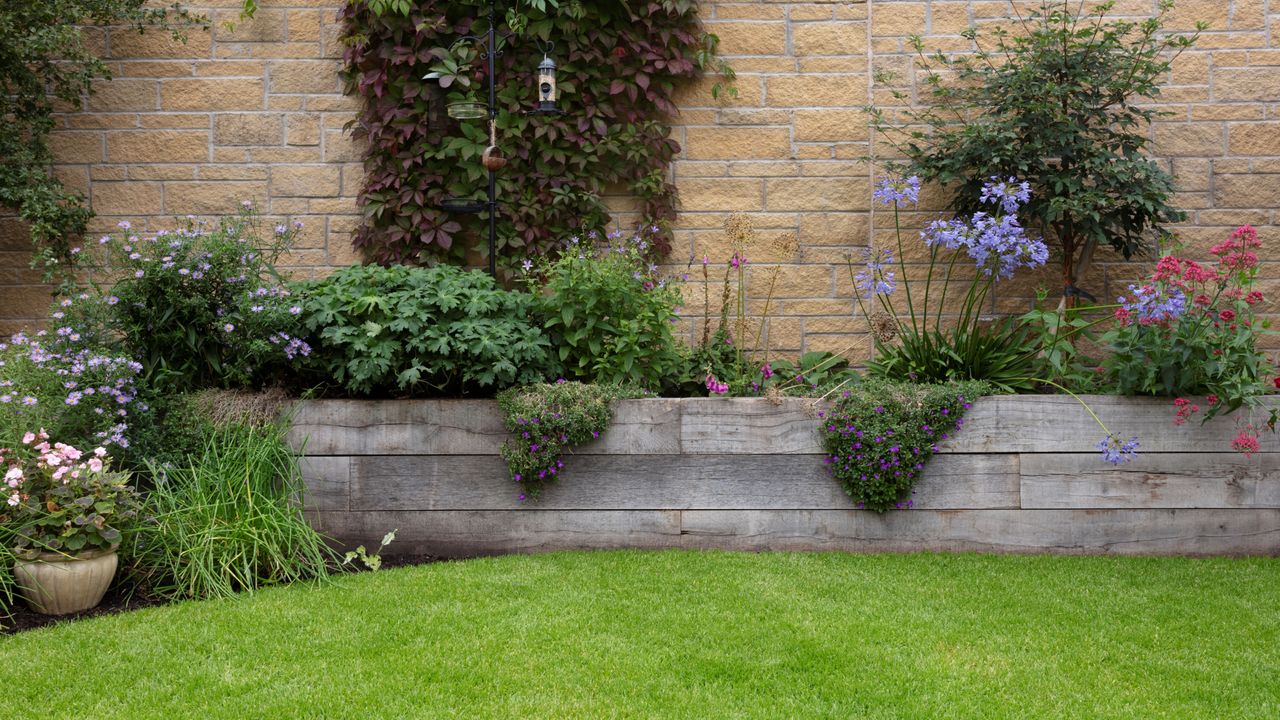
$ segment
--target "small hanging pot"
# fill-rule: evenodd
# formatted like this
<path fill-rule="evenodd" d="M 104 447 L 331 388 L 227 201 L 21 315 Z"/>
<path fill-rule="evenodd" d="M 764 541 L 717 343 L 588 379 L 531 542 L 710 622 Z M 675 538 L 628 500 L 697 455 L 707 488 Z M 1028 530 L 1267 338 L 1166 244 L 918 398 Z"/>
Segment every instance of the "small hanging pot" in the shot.
<path fill-rule="evenodd" d="M 496 125 L 491 119 L 490 126 L 490 145 L 483 151 L 481 160 L 484 167 L 491 172 L 496 172 L 505 166 L 508 161 L 496 144 Z"/>

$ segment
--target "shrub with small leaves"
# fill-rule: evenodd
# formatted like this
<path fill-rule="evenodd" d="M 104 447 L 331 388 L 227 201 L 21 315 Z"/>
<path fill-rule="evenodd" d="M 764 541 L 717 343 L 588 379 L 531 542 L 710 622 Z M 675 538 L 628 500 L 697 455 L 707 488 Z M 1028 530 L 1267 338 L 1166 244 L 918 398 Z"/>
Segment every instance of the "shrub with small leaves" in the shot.
<path fill-rule="evenodd" d="M 859 506 L 878 512 L 913 507 L 909 492 L 940 443 L 962 428 L 964 414 L 974 399 L 987 393 L 989 388 L 985 383 L 973 381 L 927 385 L 867 379 L 856 388 L 845 392 L 830 411 L 823 414 L 822 434 L 826 460 L 836 478 Z"/>
<path fill-rule="evenodd" d="M 615 385 L 588 385 L 561 379 L 553 384 L 542 384 L 508 390 L 497 397 L 504 415 L 506 427 L 513 435 L 503 446 L 501 452 L 512 474 L 512 479 L 521 484 L 520 500 L 537 496 L 545 484 L 553 480 L 565 467 L 562 455 L 572 448 L 598 438 L 605 431 L 612 417 L 612 406 L 616 400 L 643 396 L 643 392 L 630 387 Z"/>
<path fill-rule="evenodd" d="M 429 268 L 354 266 L 339 270 L 326 279 L 304 283 L 296 287 L 302 297 L 302 319 L 314 346 L 313 364 L 351 393 L 365 395 L 398 392 L 460 395 L 494 391 L 518 384 L 535 383 L 557 375 L 557 366 L 551 355 L 551 341 L 538 325 L 534 299 L 528 294 L 503 290 L 488 275 L 451 266 Z"/>

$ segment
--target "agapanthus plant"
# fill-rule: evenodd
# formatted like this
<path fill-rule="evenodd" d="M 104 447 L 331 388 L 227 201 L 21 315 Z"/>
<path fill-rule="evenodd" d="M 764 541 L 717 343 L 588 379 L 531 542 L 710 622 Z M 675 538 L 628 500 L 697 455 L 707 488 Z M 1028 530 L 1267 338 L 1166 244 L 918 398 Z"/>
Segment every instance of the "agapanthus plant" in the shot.
<path fill-rule="evenodd" d="M 1245 224 L 1208 251 L 1217 261 L 1206 265 L 1173 254 L 1160 258 L 1153 273 L 1144 283 L 1130 285 L 1128 294 L 1118 298 L 1117 327 L 1102 337 L 1111 352 L 1102 364 L 1107 377 L 1121 394 L 1174 396 L 1174 422 L 1181 425 L 1201 409 L 1201 403 L 1188 399 L 1203 397 L 1203 420 L 1247 406 L 1257 406 L 1261 397 L 1271 391 L 1276 371 L 1258 349 L 1258 338 L 1270 325 L 1257 317 L 1267 301 L 1256 286 L 1259 269 L 1257 251 L 1262 245 L 1255 229 Z M 1255 444 L 1243 441 L 1234 444 L 1243 452 Z M 1273 410 L 1265 425 L 1274 428 L 1277 413 Z"/>
<path fill-rule="evenodd" d="M 1028 235 L 1017 219 L 1017 210 L 1030 198 L 1030 185 L 1015 178 L 993 178 L 985 184 L 980 198 L 992 208 L 969 217 L 935 221 L 919 234 L 929 257 L 922 288 L 910 282 L 899 209 L 917 203 L 920 183 L 918 177 L 882 179 L 874 193 L 877 200 L 893 207 L 897 256 L 891 248 L 867 247 L 859 265 L 850 259 L 849 270 L 858 306 L 871 327 L 878 354 L 870 368 L 886 378 L 930 382 L 964 379 L 988 380 L 1001 390 L 1017 389 L 1028 384 L 1032 357 L 1023 351 L 1020 328 L 1011 321 L 985 323 L 981 313 L 995 283 L 1012 278 L 1018 269 L 1042 267 L 1048 259 L 1047 245 L 1039 238 Z M 905 298 L 906 313 L 896 310 L 894 296 L 900 287 Z M 949 295 L 955 308 L 947 305 Z M 953 284 L 964 288 L 954 292 Z"/>

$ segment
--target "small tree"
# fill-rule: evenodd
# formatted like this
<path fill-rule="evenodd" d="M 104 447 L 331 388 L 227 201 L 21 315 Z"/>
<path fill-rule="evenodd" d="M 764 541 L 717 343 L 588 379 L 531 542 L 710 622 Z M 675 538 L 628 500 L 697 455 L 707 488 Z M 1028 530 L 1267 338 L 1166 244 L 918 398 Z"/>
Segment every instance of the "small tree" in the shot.
<path fill-rule="evenodd" d="M 1146 154 L 1148 124 L 1162 113 L 1136 103 L 1154 100 L 1160 93 L 1159 84 L 1178 54 L 1193 45 L 1204 24 L 1191 34 L 1163 34 L 1161 26 L 1174 0 L 1161 0 L 1156 16 L 1139 21 L 1108 17 L 1114 2 L 1102 2 L 1086 12 L 1083 1 L 1047 0 L 1025 18 L 1013 5 L 1020 31 L 1016 36 L 1001 26 L 981 33 L 974 27 L 963 32 L 979 49 L 970 55 L 926 54 L 921 37 L 909 38 L 919 56 L 927 107 L 906 111 L 907 138 L 896 140 L 882 110 L 870 108 L 873 123 L 906 158 L 897 170 L 955 188 L 952 209 L 963 216 L 981 210 L 981 187 L 992 177 L 1025 179 L 1033 185 L 1031 201 L 1019 212 L 1025 225 L 1038 229 L 1060 248 L 1065 298 L 1070 304 L 1099 244 L 1108 245 L 1129 258 L 1168 236 L 1166 224 L 1182 221 L 1186 214 L 1168 204 L 1174 188 L 1173 178 Z"/>
<path fill-rule="evenodd" d="M 42 0 L 0 3 L 0 80 L 0 206 L 14 211 L 29 224 L 35 251 L 34 264 L 44 267 L 47 281 L 59 275 L 58 269 L 68 267 L 72 259 L 70 240 L 82 234 L 92 213 L 80 196 L 67 190 L 53 174 L 48 135 L 55 125 L 53 115 L 58 101 L 77 108 L 97 78 L 110 78 L 110 68 L 84 44 L 81 27 L 93 25 L 126 25 L 140 32 L 149 27 L 160 26 L 178 35 L 180 28 L 203 21 L 175 5 L 169 8 L 144 7 L 146 0 Z"/>

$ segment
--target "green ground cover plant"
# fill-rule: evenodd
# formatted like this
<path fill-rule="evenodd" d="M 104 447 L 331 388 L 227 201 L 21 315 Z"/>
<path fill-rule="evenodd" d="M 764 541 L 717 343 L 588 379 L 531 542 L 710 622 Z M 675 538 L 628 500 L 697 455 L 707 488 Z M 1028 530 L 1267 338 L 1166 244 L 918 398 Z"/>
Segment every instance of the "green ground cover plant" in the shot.
<path fill-rule="evenodd" d="M 945 555 L 881 555 L 622 551 L 516 556 L 445 563 L 345 576 L 319 588 L 303 585 L 267 590 L 232 602 L 182 603 L 0 638 L 0 663 L 15 668 L 37 657 L 109 657 L 67 673 L 29 673 L 0 696 L 0 715 L 15 720 L 61 717 L 230 719 L 281 718 L 691 718 L 953 718 L 959 720 L 1107 720 L 1159 718 L 1273 720 L 1280 702 L 1273 669 L 1280 665 L 1280 561 L 1274 558 L 1222 559 Z"/>

